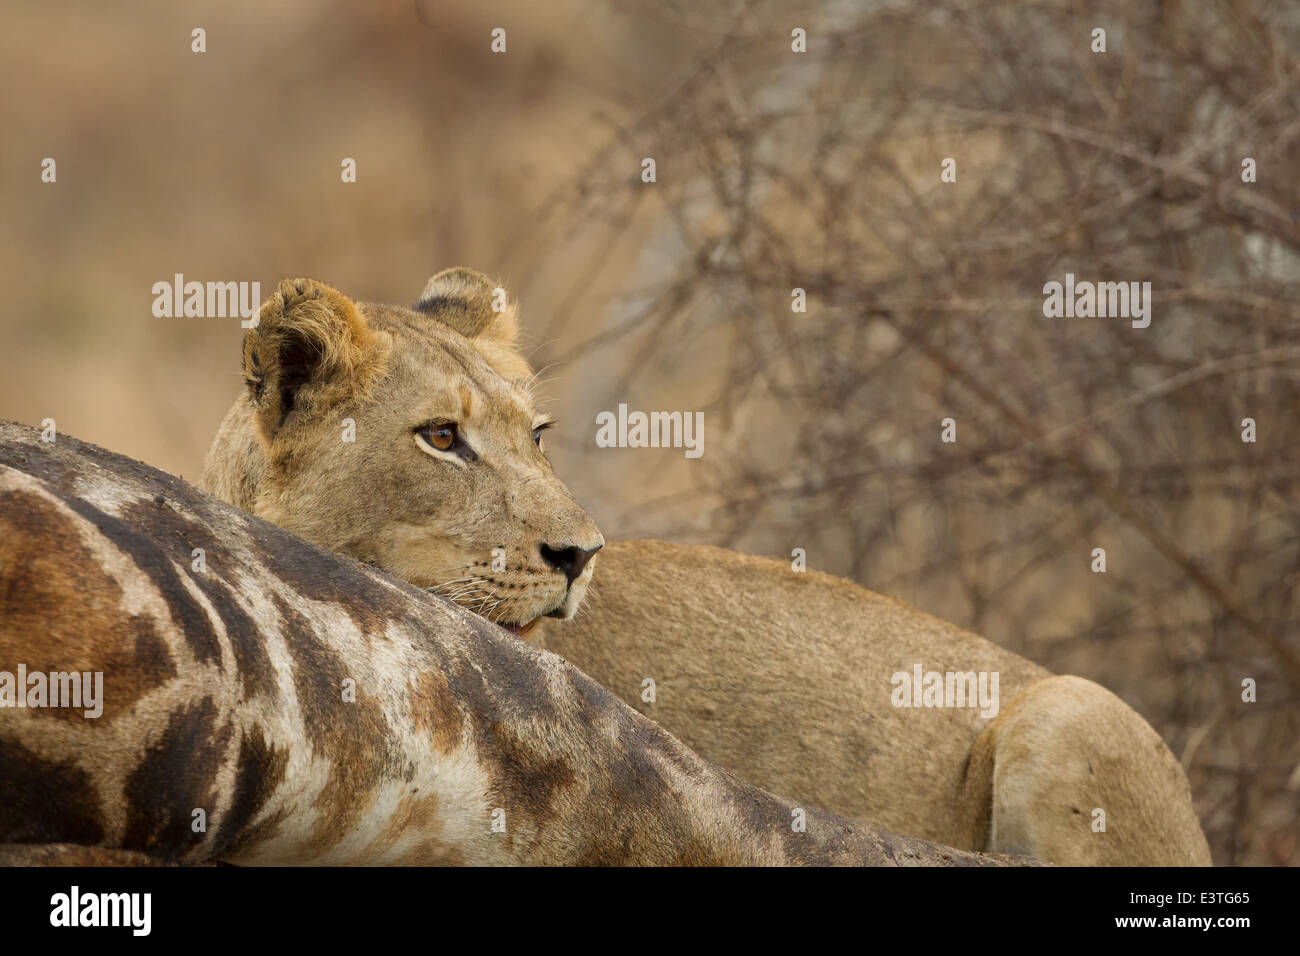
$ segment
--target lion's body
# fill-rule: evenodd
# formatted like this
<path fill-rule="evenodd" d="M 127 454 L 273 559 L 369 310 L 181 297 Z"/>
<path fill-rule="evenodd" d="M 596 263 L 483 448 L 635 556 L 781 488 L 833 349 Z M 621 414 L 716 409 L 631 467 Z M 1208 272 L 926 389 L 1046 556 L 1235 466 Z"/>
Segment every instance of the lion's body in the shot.
<path fill-rule="evenodd" d="M 835 812 L 960 848 L 1029 854 L 1064 864 L 1209 864 L 1209 856 L 1182 770 L 1154 730 L 1119 698 L 1089 680 L 1059 676 L 964 630 L 839 578 L 717 548 L 639 541 L 610 543 L 604 552 L 596 589 L 582 615 L 564 624 L 548 622 L 536 638 L 691 746 L 756 785 Z M 1000 714 L 982 719 L 979 707 L 895 707 L 891 677 L 919 665 L 927 672 L 998 672 Z M 1093 832 L 1094 809 L 1105 810 L 1106 832 Z M 654 703 L 642 699 L 645 678 L 654 680 Z"/>
<path fill-rule="evenodd" d="M 565 624 L 547 622 L 538 639 L 718 764 L 761 786 L 836 812 L 963 848 L 1009 850 L 1063 863 L 1204 864 L 1210 861 L 1182 769 L 1152 728 L 1113 694 L 1080 678 L 1059 677 L 987 641 L 844 580 L 718 549 L 639 542 L 608 549 L 591 611 Z M 209 455 L 204 481 L 209 490 L 322 546 L 359 558 L 420 586 L 438 585 L 461 565 L 484 567 L 497 537 L 545 595 L 522 603 L 508 578 L 481 583 L 488 601 L 505 601 L 526 633 L 535 615 L 572 617 L 591 566 L 566 590 L 534 559 L 537 537 L 594 541 L 600 536 L 557 481 L 520 443 L 530 408 L 518 386 L 528 367 L 514 349 L 513 315 L 504 335 L 495 335 L 482 298 L 492 284 L 465 269 L 432 278 L 416 310 L 439 318 L 430 350 L 397 333 L 418 319 L 413 311 L 354 304 L 335 291 L 304 280 L 286 284 L 261 313 L 268 326 L 244 345 L 250 391 L 235 404 Z M 412 418 L 407 407 L 425 393 L 443 393 L 442 408 L 468 390 L 484 424 L 478 434 L 495 455 L 460 473 L 411 456 L 401 442 Z M 974 707 L 894 707 L 891 676 L 921 671 L 998 674 L 1000 714 L 993 720 Z M 275 330 L 302 324 L 302 298 L 334 310 L 334 337 L 317 352 L 352 356 L 331 372 L 264 374 L 258 363 L 286 366 Z M 361 448 L 339 449 L 333 436 L 344 413 L 355 419 Z M 276 401 L 277 375 L 306 382 L 306 400 Z M 641 701 L 647 677 L 657 684 L 654 704 Z M 1094 831 L 1097 810 L 1105 814 L 1105 831 Z"/>

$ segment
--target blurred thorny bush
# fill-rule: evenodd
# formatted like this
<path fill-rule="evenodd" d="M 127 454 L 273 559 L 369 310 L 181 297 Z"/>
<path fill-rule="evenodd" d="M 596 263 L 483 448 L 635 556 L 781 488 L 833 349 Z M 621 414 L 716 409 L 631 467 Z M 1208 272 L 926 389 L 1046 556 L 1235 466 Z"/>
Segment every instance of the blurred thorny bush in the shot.
<path fill-rule="evenodd" d="M 681 482 L 638 471 L 640 493 L 606 505 L 606 532 L 699 540 L 782 556 L 801 546 L 814 566 L 908 600 L 1053 668 L 1101 681 L 1151 720 L 1186 767 L 1217 864 L 1300 864 L 1300 654 L 1295 583 L 1300 566 L 1300 64 L 1300 7 L 1288 2 L 894 3 L 696 5 L 620 3 L 616 6 L 700 43 L 698 63 L 640 120 L 614 125 L 608 143 L 540 215 L 538 229 L 615 230 L 648 210 L 657 223 L 608 318 L 566 354 L 544 344 L 538 358 L 568 362 L 605 354 L 611 370 L 591 398 L 602 409 L 640 394 L 644 407 L 704 409 L 706 452 Z M 1073 272 L 1079 280 L 1152 282 L 1152 325 L 1135 330 L 1126 319 L 1044 318 L 1043 285 Z M 575 299 L 604 265 L 596 254 L 572 275 Z M 789 31 L 807 30 L 807 54 L 791 53 Z M 658 182 L 641 183 L 639 162 L 654 156 Z M 956 420 L 957 443 L 940 442 L 942 419 Z M 807 313 L 791 311 L 793 288 L 807 290 Z M 939 181 L 945 157 L 956 160 L 957 182 Z M 1106 53 L 1091 52 L 1093 28 L 1106 29 Z M 1106 549 L 1107 573 L 1089 570 L 1096 547 Z M 1241 441 L 1245 417 L 1257 421 L 1258 442 Z M 1258 702 L 1242 702 L 1242 679 L 1256 681 Z M 1241 181 L 1245 157 L 1255 159 L 1257 182 Z"/>

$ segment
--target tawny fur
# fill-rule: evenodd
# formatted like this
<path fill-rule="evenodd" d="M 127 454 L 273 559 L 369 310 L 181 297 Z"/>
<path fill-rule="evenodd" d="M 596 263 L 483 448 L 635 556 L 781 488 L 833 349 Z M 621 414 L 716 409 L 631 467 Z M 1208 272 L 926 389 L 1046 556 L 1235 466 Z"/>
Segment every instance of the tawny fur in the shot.
<path fill-rule="evenodd" d="M 960 629 L 840 579 L 728 551 L 647 541 L 611 545 L 601 554 L 600 592 L 576 620 L 541 627 L 537 639 L 703 753 L 748 780 L 852 817 L 960 847 L 1032 854 L 1058 863 L 1207 864 L 1211 861 L 1182 769 L 1151 726 L 1112 693 L 1084 679 L 1061 677 Z M 536 547 L 537 531 L 594 539 L 594 529 L 547 467 L 532 461 L 520 384 L 530 373 L 514 344 L 517 325 L 513 310 L 493 319 L 490 281 L 458 268 L 431 278 L 416 311 L 360 304 L 355 311 L 373 325 L 387 369 L 330 412 L 286 420 L 284 446 L 307 451 L 281 455 L 258 429 L 257 409 L 247 393 L 235 403 L 210 451 L 204 479 L 208 489 L 325 547 L 358 557 L 419 585 L 434 582 L 453 564 L 508 539 L 516 550 Z M 449 469 L 412 457 L 404 444 L 419 396 L 450 394 L 471 387 L 485 442 L 507 451 L 484 463 L 483 480 L 471 483 Z M 926 671 L 999 671 L 1001 714 L 991 722 L 974 709 L 901 709 L 890 706 L 891 675 L 920 663 Z M 338 421 L 346 413 L 358 422 L 357 446 L 338 448 Z M 657 681 L 656 703 L 640 701 L 644 678 Z M 1095 808 L 1106 812 L 1106 832 L 1092 831 Z M 263 323 L 280 321 L 274 301 L 263 312 Z M 419 345 L 431 335 L 439 348 Z"/>
<path fill-rule="evenodd" d="M 850 582 L 813 571 L 793 572 L 789 563 L 713 548 L 637 541 L 610 543 L 603 552 L 597 588 L 577 619 L 547 623 L 534 640 L 568 659 L 691 746 L 751 782 L 857 819 L 958 847 L 1032 855 L 1061 864 L 1150 865 L 1209 865 L 1210 859 L 1182 768 L 1159 736 L 1137 713 L 1107 689 L 1079 677 L 1058 676 L 984 639 Z M 934 671 L 998 671 L 1001 712 L 989 721 L 975 708 L 897 708 L 891 705 L 891 675 L 919 664 Z M 656 680 L 655 703 L 641 701 L 642 680 Z M 1105 810 L 1105 833 L 1091 829 L 1096 808 Z"/>
<path fill-rule="evenodd" d="M 531 371 L 517 349 L 514 305 L 494 312 L 493 284 L 470 270 L 454 269 L 431 278 L 418 309 L 353 303 L 339 292 L 312 280 L 285 280 L 261 310 L 257 326 L 246 335 L 243 352 L 246 387 L 224 419 L 203 470 L 204 488 L 319 545 L 376 565 L 420 587 L 437 591 L 497 622 L 525 624 L 542 615 L 573 616 L 596 566 L 593 560 L 572 583 L 544 561 L 539 546 L 598 548 L 604 543 L 599 530 L 555 474 L 533 435 L 541 419 L 530 391 Z M 455 460 L 434 460 L 416 444 L 414 429 L 433 420 L 454 420 L 478 457 L 473 468 Z M 349 422 L 356 441 L 343 440 Z M 292 382 L 288 400 L 282 396 L 284 382 Z"/>

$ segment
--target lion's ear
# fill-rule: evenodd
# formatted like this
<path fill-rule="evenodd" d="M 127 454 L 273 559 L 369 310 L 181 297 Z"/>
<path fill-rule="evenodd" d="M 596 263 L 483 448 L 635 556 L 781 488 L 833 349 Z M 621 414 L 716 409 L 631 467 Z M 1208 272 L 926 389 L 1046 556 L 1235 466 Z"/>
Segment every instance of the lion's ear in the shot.
<path fill-rule="evenodd" d="M 311 279 L 285 279 L 261 308 L 256 325 L 246 334 L 243 347 L 243 371 L 262 435 L 269 441 L 284 427 L 291 413 L 301 419 L 322 412 L 365 388 L 378 363 L 374 334 L 353 302 L 337 290 Z"/>
<path fill-rule="evenodd" d="M 476 338 L 513 346 L 517 339 L 518 327 L 516 307 L 501 287 L 497 286 L 483 274 L 465 267 L 455 267 L 441 272 L 430 278 L 414 308 L 441 321 L 468 338 Z"/>

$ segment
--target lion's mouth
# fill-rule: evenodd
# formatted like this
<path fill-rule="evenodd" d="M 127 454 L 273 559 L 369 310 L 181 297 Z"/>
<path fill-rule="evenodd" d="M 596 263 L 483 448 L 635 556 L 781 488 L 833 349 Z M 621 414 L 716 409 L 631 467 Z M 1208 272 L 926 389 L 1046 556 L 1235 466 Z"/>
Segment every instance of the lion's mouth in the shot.
<path fill-rule="evenodd" d="M 525 640 L 529 640 L 535 630 L 540 618 L 535 618 L 525 623 L 503 622 L 496 622 L 501 627 L 515 636 Z"/>

